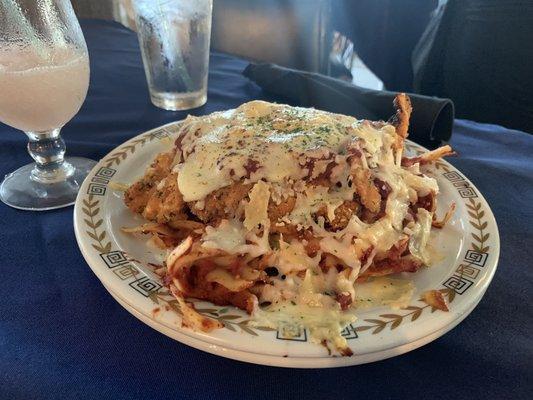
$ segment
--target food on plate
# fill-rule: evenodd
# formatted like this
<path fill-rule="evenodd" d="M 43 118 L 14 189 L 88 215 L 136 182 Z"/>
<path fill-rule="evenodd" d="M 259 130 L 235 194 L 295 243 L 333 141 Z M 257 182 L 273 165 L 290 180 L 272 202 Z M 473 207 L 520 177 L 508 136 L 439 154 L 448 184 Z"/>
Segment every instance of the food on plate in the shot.
<path fill-rule="evenodd" d="M 398 110 L 390 122 L 359 120 L 352 117 L 313 109 L 256 101 L 246 103 L 235 109 L 198 117 L 190 116 L 183 122 L 171 149 L 158 155 L 140 180 L 130 186 L 125 193 L 125 204 L 150 222 L 125 231 L 151 234 L 151 244 L 169 250 L 164 267 L 158 271 L 181 305 L 184 326 L 206 331 L 221 327 L 219 323 L 199 314 L 186 299 L 196 298 L 222 305 L 233 305 L 251 314 L 256 324 L 276 328 L 285 323 L 308 328 L 312 339 L 344 355 L 352 354 L 340 332 L 356 319 L 354 310 L 368 304 L 406 306 L 414 287 L 409 281 L 388 277 L 399 272 L 414 272 L 430 263 L 428 242 L 432 226 L 439 228 L 448 220 L 454 207 L 440 222 L 436 216 L 437 181 L 421 172 L 421 166 L 454 152 L 447 146 L 412 158 L 404 157 L 404 141 L 407 135 L 411 106 L 406 94 L 399 94 L 394 103 Z M 444 310 L 433 293 L 427 298 Z"/>

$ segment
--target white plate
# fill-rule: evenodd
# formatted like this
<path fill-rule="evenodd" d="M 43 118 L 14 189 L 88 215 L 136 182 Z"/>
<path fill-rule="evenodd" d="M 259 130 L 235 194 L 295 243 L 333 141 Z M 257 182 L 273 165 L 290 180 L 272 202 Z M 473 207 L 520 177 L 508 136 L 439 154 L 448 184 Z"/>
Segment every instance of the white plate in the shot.
<path fill-rule="evenodd" d="M 212 354 L 247 362 L 273 366 L 292 368 L 326 368 L 357 365 L 381 360 L 400 355 L 423 346 L 438 338 L 453 328 L 463 320 L 477 305 L 482 296 L 461 316 L 444 328 L 424 337 L 406 344 L 381 351 L 370 353 L 358 354 L 356 360 L 352 357 L 321 357 L 317 358 L 305 357 L 285 357 L 273 356 L 262 354 L 259 359 L 256 353 L 240 351 L 214 345 L 206 345 L 205 342 L 183 334 L 180 330 L 172 329 L 141 313 L 132 306 L 128 304 L 115 293 L 103 284 L 115 300 L 134 316 L 153 328 L 169 337 L 189 346 L 205 351 Z"/>
<path fill-rule="evenodd" d="M 195 306 L 204 314 L 224 322 L 226 327 L 207 334 L 182 328 L 178 308 L 159 278 L 152 271 L 151 263 L 160 264 L 157 252 L 138 238 L 121 232 L 122 226 L 136 226 L 143 222 L 138 216 L 134 216 L 124 205 L 121 192 L 114 189 L 108 182 L 131 183 L 141 176 L 156 154 L 169 148 L 179 123 L 173 123 L 147 132 L 132 139 L 114 150 L 98 163 L 83 184 L 77 199 L 74 212 L 74 223 L 77 240 L 82 253 L 90 267 L 110 292 L 128 311 L 153 328 L 187 345 L 222 356 L 254 363 L 290 367 L 331 367 L 353 365 L 379 360 L 410 351 L 435 339 L 454 327 L 470 313 L 481 299 L 495 272 L 499 253 L 499 235 L 492 212 L 481 194 L 463 175 L 447 162 L 440 161 L 428 171 L 437 179 L 440 187 L 438 214 L 442 216 L 450 202 L 457 203 L 457 209 L 451 221 L 441 230 L 433 230 L 431 245 L 443 256 L 441 261 L 414 274 L 404 274 L 404 278 L 412 279 L 417 288 L 409 308 L 398 310 L 383 307 L 360 311 L 356 322 L 343 331 L 354 354 L 351 358 L 330 356 L 324 347 L 309 342 L 308 332 L 289 325 L 276 331 L 250 327 L 246 322 L 249 318 L 245 313 L 232 307 L 222 307 L 199 301 Z M 420 293 L 430 289 L 441 289 L 449 300 L 450 312 L 440 312 L 417 300 Z M 407 146 L 410 152 L 422 152 L 424 148 L 409 142 Z"/>

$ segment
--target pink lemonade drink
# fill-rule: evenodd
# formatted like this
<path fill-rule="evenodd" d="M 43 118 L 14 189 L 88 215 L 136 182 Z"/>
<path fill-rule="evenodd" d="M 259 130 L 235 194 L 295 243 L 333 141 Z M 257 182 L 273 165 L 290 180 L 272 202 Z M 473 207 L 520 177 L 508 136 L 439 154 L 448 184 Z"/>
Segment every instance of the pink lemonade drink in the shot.
<path fill-rule="evenodd" d="M 28 139 L 26 148 L 33 161 L 6 175 L 0 185 L 0 200 L 9 206 L 23 210 L 42 211 L 65 207 L 74 203 L 81 184 L 97 162 L 83 157 L 65 157 L 66 146 L 61 134 L 61 128 L 70 121 L 80 109 L 87 94 L 90 74 L 89 57 L 83 33 L 69 0 L 0 0 L 0 122 L 24 132 Z"/>
<path fill-rule="evenodd" d="M 78 112 L 86 96 L 89 82 L 89 62 L 86 54 L 69 47 L 63 47 L 48 49 L 46 54 L 38 54 L 31 47 L 23 48 L 12 46 L 0 48 L 0 121 L 26 132 L 43 132 L 62 127 Z"/>

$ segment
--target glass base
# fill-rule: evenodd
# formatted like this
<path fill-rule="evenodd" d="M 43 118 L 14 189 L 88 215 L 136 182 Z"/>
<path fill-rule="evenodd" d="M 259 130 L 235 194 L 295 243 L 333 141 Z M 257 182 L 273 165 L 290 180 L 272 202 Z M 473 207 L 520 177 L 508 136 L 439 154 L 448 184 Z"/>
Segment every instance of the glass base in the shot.
<path fill-rule="evenodd" d="M 89 159 L 76 157 L 65 158 L 65 168 L 69 172 L 63 181 L 50 183 L 45 183 L 37 181 L 34 177 L 34 172 L 35 164 L 29 164 L 20 168 L 12 173 L 6 175 L 0 187 L 0 199 L 9 206 L 19 209 L 26 210 L 41 211 L 55 209 L 65 207 L 74 204 L 78 192 L 85 178 L 97 162 Z"/>
<path fill-rule="evenodd" d="M 184 93 L 172 92 L 160 92 L 153 90 L 150 93 L 151 101 L 155 106 L 163 109 L 172 111 L 187 110 L 199 107 L 205 104 L 207 100 L 207 96 L 205 91 L 189 92 Z"/>

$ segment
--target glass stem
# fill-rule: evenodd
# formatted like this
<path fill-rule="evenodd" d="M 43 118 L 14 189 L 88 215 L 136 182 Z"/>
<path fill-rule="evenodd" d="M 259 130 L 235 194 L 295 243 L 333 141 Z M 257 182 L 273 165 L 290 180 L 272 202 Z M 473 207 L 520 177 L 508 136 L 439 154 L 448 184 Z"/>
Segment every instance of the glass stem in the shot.
<path fill-rule="evenodd" d="M 35 166 L 31 173 L 31 178 L 36 181 L 42 183 L 54 183 L 64 181 L 68 177 L 72 175 L 74 171 L 74 167 L 68 163 L 64 161 L 64 156 L 66 149 L 65 143 L 60 135 L 60 128 L 42 132 L 26 132 L 29 139 L 27 147 L 29 153 L 35 161 Z"/>

